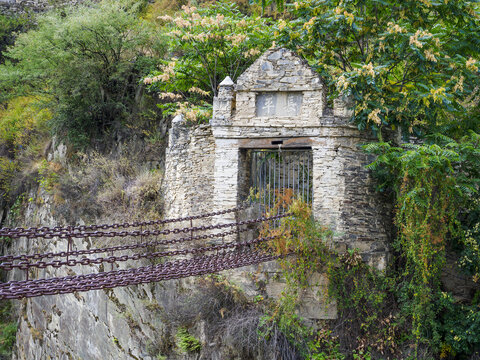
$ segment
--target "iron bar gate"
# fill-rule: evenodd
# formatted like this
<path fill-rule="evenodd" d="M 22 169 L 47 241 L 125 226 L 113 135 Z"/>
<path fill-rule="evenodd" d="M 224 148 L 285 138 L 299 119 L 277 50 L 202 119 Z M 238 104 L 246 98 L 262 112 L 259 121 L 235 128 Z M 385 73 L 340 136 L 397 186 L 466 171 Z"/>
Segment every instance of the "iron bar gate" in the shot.
<path fill-rule="evenodd" d="M 251 167 L 250 172 L 251 179 L 250 198 L 259 203 L 265 210 L 271 208 L 275 205 L 279 195 L 285 194 L 287 189 L 291 189 L 292 195 L 298 197 L 311 204 L 313 196 L 312 191 L 312 153 L 311 149 L 262 149 L 260 150 L 250 150 Z"/>

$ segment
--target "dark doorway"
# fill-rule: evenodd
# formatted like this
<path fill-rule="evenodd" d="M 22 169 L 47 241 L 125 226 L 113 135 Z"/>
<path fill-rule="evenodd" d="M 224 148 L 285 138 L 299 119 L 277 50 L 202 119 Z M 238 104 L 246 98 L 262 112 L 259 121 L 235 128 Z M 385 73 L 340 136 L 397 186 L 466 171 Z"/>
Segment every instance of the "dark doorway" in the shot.
<path fill-rule="evenodd" d="M 294 196 L 298 197 L 311 204 L 313 196 L 312 191 L 312 149 L 252 149 L 247 156 L 250 161 L 250 197 L 254 202 L 258 202 L 264 210 L 271 208 L 276 204 L 278 197 L 289 192 Z"/>

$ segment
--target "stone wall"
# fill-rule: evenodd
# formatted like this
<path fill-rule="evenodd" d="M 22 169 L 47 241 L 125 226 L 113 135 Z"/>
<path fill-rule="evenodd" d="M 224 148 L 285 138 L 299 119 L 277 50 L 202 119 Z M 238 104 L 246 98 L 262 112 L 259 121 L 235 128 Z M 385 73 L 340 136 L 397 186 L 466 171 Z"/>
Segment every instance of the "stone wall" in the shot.
<path fill-rule="evenodd" d="M 369 139 L 365 136 L 360 136 L 357 129 L 344 127 L 330 128 L 327 134 L 318 137 L 313 149 L 314 170 L 313 174 L 314 194 L 313 208 L 315 216 L 319 221 L 330 226 L 335 231 L 335 246 L 337 250 L 343 251 L 349 248 L 359 249 L 364 259 L 371 265 L 381 270 L 385 269 L 388 254 L 386 244 L 389 238 L 390 220 L 390 207 L 375 190 L 375 186 L 366 166 L 374 160 L 363 152 L 359 147 Z"/>
<path fill-rule="evenodd" d="M 206 125 L 196 126 L 190 126 L 182 120 L 181 116 L 177 116 L 172 122 L 172 126 L 169 133 L 169 145 L 166 151 L 164 183 L 163 187 L 165 206 L 165 217 L 172 218 L 194 215 L 210 212 L 214 210 L 212 200 L 214 196 L 213 180 L 214 166 L 214 141 L 210 126 Z M 202 219 L 200 223 L 206 225 L 206 220 Z"/>

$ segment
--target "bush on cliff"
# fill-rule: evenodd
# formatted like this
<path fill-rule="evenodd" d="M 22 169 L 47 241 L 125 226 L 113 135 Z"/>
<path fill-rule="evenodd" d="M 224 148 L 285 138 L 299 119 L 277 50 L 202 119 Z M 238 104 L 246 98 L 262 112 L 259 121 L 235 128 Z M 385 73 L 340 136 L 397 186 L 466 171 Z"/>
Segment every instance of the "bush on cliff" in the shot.
<path fill-rule="evenodd" d="M 86 144 L 93 138 L 119 128 L 136 106 L 136 98 L 139 94 L 139 80 L 143 74 L 149 71 L 154 63 L 154 56 L 162 52 L 160 43 L 147 23 L 137 17 L 141 5 L 133 1 L 105 1 L 98 3 L 89 3 L 81 6 L 52 11 L 38 17 L 38 25 L 35 29 L 19 35 L 14 45 L 4 54 L 7 59 L 6 63 L 0 70 L 0 81 L 9 85 L 12 94 L 41 94 L 46 104 L 54 111 L 50 126 L 55 134 L 66 137 L 74 144 Z"/>

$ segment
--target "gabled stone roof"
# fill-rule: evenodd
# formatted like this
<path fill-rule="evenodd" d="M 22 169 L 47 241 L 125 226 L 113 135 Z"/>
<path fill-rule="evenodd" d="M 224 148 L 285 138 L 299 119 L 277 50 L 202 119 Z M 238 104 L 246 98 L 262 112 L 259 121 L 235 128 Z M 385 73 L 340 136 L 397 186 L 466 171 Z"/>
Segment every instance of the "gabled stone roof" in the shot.
<path fill-rule="evenodd" d="M 237 80 L 236 91 L 293 91 L 316 90 L 323 89 L 323 83 L 320 77 L 308 64 L 305 60 L 290 50 L 283 48 L 274 48 L 267 51 L 254 62 Z"/>

